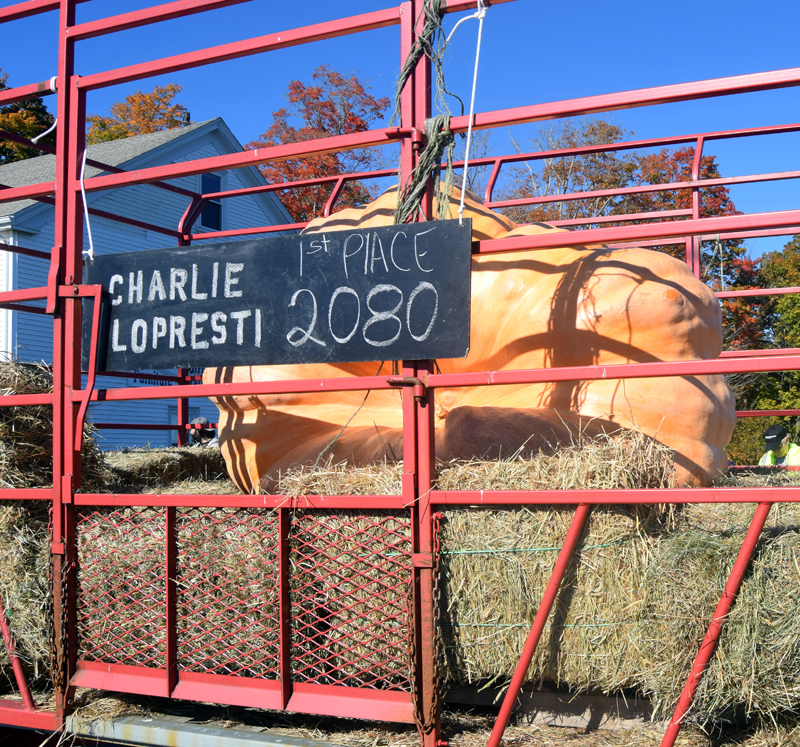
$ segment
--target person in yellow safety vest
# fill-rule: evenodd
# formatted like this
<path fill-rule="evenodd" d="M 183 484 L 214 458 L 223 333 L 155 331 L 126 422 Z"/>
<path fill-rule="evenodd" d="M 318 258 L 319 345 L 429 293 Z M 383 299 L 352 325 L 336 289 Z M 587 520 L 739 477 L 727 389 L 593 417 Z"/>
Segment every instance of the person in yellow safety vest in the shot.
<path fill-rule="evenodd" d="M 786 429 L 779 425 L 772 425 L 765 431 L 765 438 L 767 451 L 761 458 L 758 466 L 784 465 L 791 466 L 800 466 L 800 446 L 789 442 L 789 437 Z"/>

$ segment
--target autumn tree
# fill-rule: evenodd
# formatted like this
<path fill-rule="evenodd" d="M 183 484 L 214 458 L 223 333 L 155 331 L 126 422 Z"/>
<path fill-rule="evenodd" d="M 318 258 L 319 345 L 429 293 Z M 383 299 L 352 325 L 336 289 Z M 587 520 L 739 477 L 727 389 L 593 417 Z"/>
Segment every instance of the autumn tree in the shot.
<path fill-rule="evenodd" d="M 0 107 L 0 130 L 31 139 L 41 134 L 50 128 L 55 120 L 53 116 L 47 109 L 41 98 L 37 97 L 20 102 Z M 25 146 L 0 137 L 0 165 L 40 155 L 41 151 L 35 148 Z M 9 76 L 0 69 L 0 91 L 8 89 L 7 81 Z M 39 142 L 51 146 L 55 144 L 55 134 L 51 133 Z"/>
<path fill-rule="evenodd" d="M 375 98 L 356 74 L 344 75 L 333 70 L 326 64 L 314 70 L 310 86 L 296 79 L 288 83 L 287 106 L 272 113 L 272 124 L 258 139 L 247 144 L 245 149 L 257 149 L 367 131 L 373 123 L 382 119 L 390 103 L 388 98 Z M 381 153 L 375 149 L 355 149 L 266 164 L 260 167 L 267 181 L 274 184 L 376 169 L 385 166 Z M 308 221 L 321 214 L 332 189 L 331 183 L 288 191 L 281 200 L 297 222 Z M 352 207 L 366 202 L 374 197 L 369 188 L 359 182 L 347 182 L 337 203 L 337 208 Z"/>
<path fill-rule="evenodd" d="M 172 83 L 165 86 L 156 86 L 151 93 L 136 92 L 128 96 L 122 101 L 114 103 L 110 108 L 111 116 L 88 114 L 87 121 L 90 125 L 86 136 L 87 144 L 98 143 L 175 128 L 187 123 L 189 118 L 189 113 L 185 106 L 179 103 L 174 103 L 174 99 L 183 88 L 179 85 Z"/>
<path fill-rule="evenodd" d="M 638 159 L 634 153 L 597 152 L 584 155 L 555 156 L 526 162 L 508 169 L 505 179 L 497 192 L 497 200 L 510 200 L 559 195 L 568 193 L 616 189 L 631 185 L 638 167 Z M 599 119 L 574 120 L 566 119 L 541 127 L 529 143 L 522 145 L 511 139 L 517 152 L 545 152 L 599 145 L 609 145 L 620 141 L 631 133 L 612 123 Z M 615 214 L 621 201 L 619 197 L 597 197 L 588 199 L 543 203 L 503 208 L 503 212 L 518 224 L 593 217 Z"/>
<path fill-rule="evenodd" d="M 744 392 L 737 397 L 737 406 L 741 409 L 759 410 L 780 409 L 800 409 L 800 371 L 785 371 L 751 375 Z M 793 293 L 765 298 L 762 319 L 764 331 L 764 345 L 775 348 L 800 348 L 800 298 Z M 784 417 L 752 418 L 742 419 L 738 422 L 728 449 L 729 456 L 738 464 L 754 464 L 764 451 L 763 432 L 769 425 L 780 423 L 789 431 L 792 441 L 796 442 L 800 434 L 800 418 L 791 416 Z M 760 261 L 760 278 L 762 287 L 800 287 L 800 236 L 795 236 L 781 251 L 765 254 Z"/>

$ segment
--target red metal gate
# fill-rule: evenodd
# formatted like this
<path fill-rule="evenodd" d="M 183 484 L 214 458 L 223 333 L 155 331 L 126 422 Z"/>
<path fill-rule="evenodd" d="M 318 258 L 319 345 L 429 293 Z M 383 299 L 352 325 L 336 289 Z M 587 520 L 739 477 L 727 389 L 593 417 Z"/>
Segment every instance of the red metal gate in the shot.
<path fill-rule="evenodd" d="M 597 504 L 757 502 L 754 519 L 663 743 L 672 744 L 713 649 L 772 502 L 800 501 L 800 488 L 582 491 L 442 491 L 434 488 L 433 415 L 436 388 L 445 387 L 800 369 L 798 350 L 736 351 L 714 360 L 457 374 L 435 374 L 433 361 L 403 362 L 401 375 L 422 382 L 418 392 L 403 388 L 404 441 L 402 494 L 392 496 L 180 496 L 81 494 L 80 434 L 89 402 L 177 398 L 180 436 L 184 440 L 190 396 L 385 389 L 395 384 L 386 377 L 195 386 L 185 370 L 161 386 L 95 390 L 93 375 L 83 387 L 80 366 L 80 300 L 97 292 L 82 283 L 83 221 L 79 174 L 85 148 L 85 100 L 89 91 L 150 76 L 381 27 L 398 26 L 400 60 L 408 58 L 426 0 L 411 0 L 387 9 L 81 77 L 74 69 L 75 46 L 85 39 L 231 5 L 244 0 L 183 0 L 88 23 L 75 23 L 76 0 L 29 0 L 0 10 L 0 23 L 46 12 L 59 12 L 59 60 L 56 80 L 0 91 L 0 105 L 57 92 L 57 148 L 35 147 L 57 155 L 56 181 L 3 189 L 0 203 L 32 198 L 55 205 L 55 239 L 51 254 L 2 245 L 4 250 L 30 254 L 50 264 L 47 286 L 0 293 L 1 307 L 38 314 L 27 302 L 43 300 L 53 320 L 53 394 L 4 396 L 0 406 L 49 405 L 53 411 L 53 489 L 0 490 L 0 501 L 44 500 L 52 504 L 53 615 L 55 711 L 34 705 L 19 662 L 14 662 L 20 699 L 0 699 L 0 723 L 51 729 L 61 726 L 77 686 L 309 713 L 348 716 L 374 718 L 419 724 L 425 747 L 439 746 L 439 698 L 436 665 L 436 510 L 481 505 L 574 505 L 578 507 L 492 738 L 496 746 L 590 507 Z M 647 189 L 692 189 L 693 209 L 635 216 L 659 220 L 653 223 L 587 229 L 572 237 L 581 244 L 603 242 L 616 246 L 685 243 L 689 265 L 699 277 L 701 239 L 800 233 L 800 210 L 701 219 L 699 196 L 704 186 L 799 177 L 798 171 L 700 181 L 699 164 L 705 141 L 800 130 L 795 123 L 770 128 L 708 133 L 557 152 L 559 156 L 692 142 L 696 149 L 692 180 Z M 148 183 L 170 190 L 169 179 L 343 149 L 399 143 L 401 182 L 412 172 L 431 112 L 431 65 L 423 57 L 403 91 L 400 126 L 128 172 L 95 164 L 109 173 L 85 181 L 86 192 Z M 481 128 L 800 85 L 800 68 L 590 97 L 475 114 L 474 127 Z M 475 254 L 565 245 L 564 233 L 474 242 Z M 149 226 L 186 244 L 193 240 L 192 226 L 207 196 L 187 192 L 187 211 L 179 227 Z M 485 200 L 491 208 L 510 204 L 492 201 L 491 189 L 503 164 L 555 155 L 537 153 L 482 159 L 494 169 Z M 110 532 L 126 538 L 125 551 L 108 554 L 96 539 Z M 329 213 L 343 180 L 394 174 L 392 170 L 334 177 L 337 186 L 325 210 Z M 202 234 L 205 239 L 298 227 L 294 225 Z M 477 0 L 447 0 L 444 13 L 475 9 Z M 13 658 L 13 632 L 0 605 L 2 632 Z M 467 131 L 468 116 L 452 117 L 453 132 Z M 636 190 L 607 190 L 591 196 L 608 196 Z M 430 184 L 424 206 L 430 216 Z M 756 293 L 798 292 L 795 288 Z"/>

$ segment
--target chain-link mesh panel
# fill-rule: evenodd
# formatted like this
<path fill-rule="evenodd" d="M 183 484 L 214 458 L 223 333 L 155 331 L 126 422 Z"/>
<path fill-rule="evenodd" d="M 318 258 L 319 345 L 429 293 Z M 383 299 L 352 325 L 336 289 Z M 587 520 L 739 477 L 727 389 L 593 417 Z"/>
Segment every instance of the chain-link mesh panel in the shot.
<path fill-rule="evenodd" d="M 177 516 L 178 553 L 177 560 L 177 580 L 178 662 L 181 669 L 202 672 L 274 679 L 279 676 L 279 584 L 277 511 L 217 508 L 213 509 L 179 509 Z"/>
<path fill-rule="evenodd" d="M 408 589 L 412 579 L 410 515 L 377 511 L 299 511 L 293 516 L 291 566 L 291 603 L 293 623 L 292 650 L 293 679 L 298 681 L 384 689 L 410 690 L 407 628 L 411 620 Z"/>
<path fill-rule="evenodd" d="M 78 553 L 78 598 L 77 611 L 78 654 L 80 658 L 117 664 L 164 667 L 166 614 L 165 597 L 165 518 L 163 509 L 130 508 L 126 509 L 99 509 L 79 513 L 76 518 Z"/>

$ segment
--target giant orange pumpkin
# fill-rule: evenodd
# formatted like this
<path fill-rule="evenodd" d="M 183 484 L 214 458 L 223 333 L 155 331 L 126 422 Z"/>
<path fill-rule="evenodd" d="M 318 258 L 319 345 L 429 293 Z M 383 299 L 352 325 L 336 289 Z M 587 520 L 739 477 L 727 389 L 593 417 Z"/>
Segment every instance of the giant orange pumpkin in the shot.
<path fill-rule="evenodd" d="M 468 358 L 437 361 L 442 373 L 717 358 L 721 350 L 720 307 L 714 295 L 688 271 L 686 264 L 661 253 L 640 249 L 609 250 L 603 246 L 566 247 L 473 257 L 471 346 Z M 724 450 L 735 424 L 734 402 L 722 375 L 495 386 L 436 390 L 436 455 L 444 458 L 494 456 L 563 442 L 581 430 L 588 433 L 634 426 L 673 448 L 678 482 L 704 486 L 727 465 Z M 364 392 L 248 396 L 216 399 L 220 410 L 220 444 L 232 478 L 243 491 L 252 491 L 264 477 L 316 459 L 321 453 L 356 464 L 402 455 L 400 392 L 391 390 Z M 206 369 L 204 382 L 267 381 L 391 373 L 391 363 L 367 363 L 245 367 Z M 346 210 L 308 225 L 307 232 L 391 224 L 396 195 L 392 190 L 365 208 Z M 519 227 L 470 198 L 465 215 L 473 219 L 473 238 L 482 239 L 562 230 L 542 224 Z M 451 200 L 450 214 L 456 217 L 458 190 Z"/>

